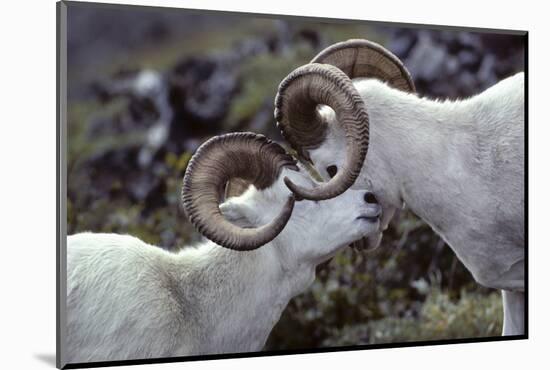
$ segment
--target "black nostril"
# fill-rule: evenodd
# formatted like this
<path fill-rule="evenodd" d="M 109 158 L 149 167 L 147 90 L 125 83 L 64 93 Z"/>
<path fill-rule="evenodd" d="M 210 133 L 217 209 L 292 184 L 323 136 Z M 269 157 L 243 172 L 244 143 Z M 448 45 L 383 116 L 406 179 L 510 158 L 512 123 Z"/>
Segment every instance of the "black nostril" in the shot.
<path fill-rule="evenodd" d="M 374 194 L 370 192 L 366 192 L 364 196 L 364 201 L 365 199 L 366 203 L 373 204 L 377 204 L 378 202 Z"/>

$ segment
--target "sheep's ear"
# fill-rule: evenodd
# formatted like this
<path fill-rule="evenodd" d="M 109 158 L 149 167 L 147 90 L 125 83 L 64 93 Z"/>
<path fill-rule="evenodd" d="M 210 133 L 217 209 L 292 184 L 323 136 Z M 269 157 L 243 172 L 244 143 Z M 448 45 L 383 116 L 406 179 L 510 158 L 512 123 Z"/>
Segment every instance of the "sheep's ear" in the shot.
<path fill-rule="evenodd" d="M 247 217 L 245 207 L 242 203 L 238 203 L 233 201 L 227 201 L 219 205 L 220 210 L 226 219 L 232 223 L 238 226 L 245 228 L 253 228 L 254 226 Z"/>

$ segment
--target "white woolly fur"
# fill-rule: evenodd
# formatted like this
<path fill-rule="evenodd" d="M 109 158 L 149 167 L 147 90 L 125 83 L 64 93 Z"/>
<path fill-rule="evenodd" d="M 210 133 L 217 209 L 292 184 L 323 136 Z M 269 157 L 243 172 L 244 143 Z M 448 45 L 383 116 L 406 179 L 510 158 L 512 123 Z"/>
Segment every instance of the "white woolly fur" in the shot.
<path fill-rule="evenodd" d="M 370 143 L 367 156 L 361 172 L 353 188 L 373 190 L 383 209 L 381 231 L 385 228 L 395 211 L 405 203 L 444 239 L 480 284 L 502 290 L 505 309 L 504 334 L 523 334 L 524 302 L 524 171 L 525 162 L 524 133 L 524 73 L 519 73 L 500 82 L 478 95 L 468 99 L 453 101 L 434 101 L 394 89 L 375 79 L 355 79 L 354 85 L 366 103 L 370 124 Z M 334 112 L 327 106 L 320 111 L 330 123 L 327 137 L 321 146 L 309 152 L 315 166 L 324 178 L 329 178 L 326 168 L 334 164 L 340 169 L 345 159 L 345 138 L 342 129 L 336 124 Z"/>
<path fill-rule="evenodd" d="M 376 204 L 367 204 L 364 200 L 365 191 L 350 189 L 336 198 L 324 202 L 297 201 L 291 218 L 282 232 L 271 242 L 254 251 L 242 252 L 225 249 L 209 241 L 172 253 L 128 235 L 85 233 L 68 236 L 67 267 L 67 349 L 69 362 L 105 361 L 254 351 L 261 350 L 270 332 L 291 298 L 307 289 L 315 277 L 315 267 L 351 242 L 379 229 L 380 206 Z M 252 186 L 242 195 L 228 199 L 220 207 L 226 218 L 241 226 L 257 226 L 267 223 L 277 215 L 290 193 L 281 180 L 286 176 L 298 183 L 311 186 L 316 184 L 302 171 L 284 169 L 277 181 L 269 188 L 259 191 Z M 357 218 L 367 215 L 371 220 Z"/>

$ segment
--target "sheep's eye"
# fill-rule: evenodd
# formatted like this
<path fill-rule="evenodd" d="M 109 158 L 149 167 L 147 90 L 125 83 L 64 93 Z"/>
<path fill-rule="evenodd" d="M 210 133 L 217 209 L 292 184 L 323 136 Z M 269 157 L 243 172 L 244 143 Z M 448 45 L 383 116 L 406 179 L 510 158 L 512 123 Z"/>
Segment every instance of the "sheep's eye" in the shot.
<path fill-rule="evenodd" d="M 364 197 L 366 203 L 373 204 L 378 204 L 378 202 L 374 194 L 370 192 L 367 192 Z"/>
<path fill-rule="evenodd" d="M 337 172 L 337 166 L 335 165 L 330 165 L 332 166 L 328 166 L 326 169 L 327 172 L 331 178 L 335 176 Z"/>

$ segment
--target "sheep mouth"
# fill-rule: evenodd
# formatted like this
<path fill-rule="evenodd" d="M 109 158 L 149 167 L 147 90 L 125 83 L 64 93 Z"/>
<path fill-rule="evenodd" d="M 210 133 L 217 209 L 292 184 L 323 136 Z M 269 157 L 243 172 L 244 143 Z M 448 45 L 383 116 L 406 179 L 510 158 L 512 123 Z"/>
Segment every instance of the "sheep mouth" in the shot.
<path fill-rule="evenodd" d="M 379 215 L 374 216 L 362 215 L 361 215 L 356 218 L 356 219 L 365 220 L 369 222 L 374 222 L 372 223 L 379 221 L 380 217 Z"/>

